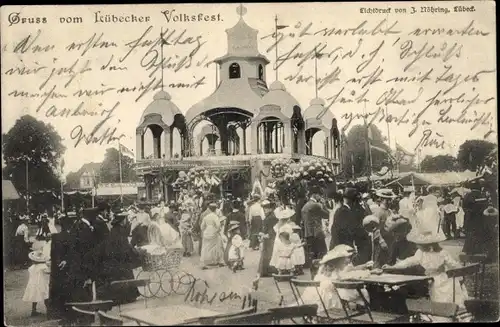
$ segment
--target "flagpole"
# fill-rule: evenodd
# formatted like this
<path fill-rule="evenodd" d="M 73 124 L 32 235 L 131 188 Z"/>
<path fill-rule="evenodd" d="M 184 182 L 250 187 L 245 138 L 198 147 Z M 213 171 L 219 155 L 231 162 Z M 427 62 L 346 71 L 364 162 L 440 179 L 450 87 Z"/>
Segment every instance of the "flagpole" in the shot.
<path fill-rule="evenodd" d="M 26 196 L 27 214 L 29 215 L 30 210 L 29 207 L 29 168 L 28 164 L 29 160 L 28 161 L 28 156 L 25 157 L 26 167 Z"/>
<path fill-rule="evenodd" d="M 121 145 L 119 140 L 118 139 L 119 151 L 119 166 L 120 184 L 120 201 L 122 205 L 123 203 L 123 198 L 122 181 L 122 171 L 121 154 Z"/>
<path fill-rule="evenodd" d="M 92 203 L 92 208 L 96 207 L 95 206 L 95 201 L 96 189 L 96 185 L 95 170 L 93 170 L 92 173 L 92 191 L 91 195 Z"/>
<path fill-rule="evenodd" d="M 388 143 L 390 149 L 391 147 L 390 130 L 389 126 L 388 113 L 388 107 L 386 104 L 386 118 L 385 116 L 386 120 L 387 127 Z"/>
<path fill-rule="evenodd" d="M 63 166 L 64 158 L 63 161 L 61 163 L 61 181 L 60 185 L 61 195 L 61 214 L 64 210 L 64 199 L 63 182 Z"/>
<path fill-rule="evenodd" d="M 275 62 L 276 68 L 275 66 L 276 81 L 278 81 L 278 43 L 278 33 L 277 35 L 278 28 L 277 24 L 278 20 L 277 15 L 275 15 Z"/>
<path fill-rule="evenodd" d="M 163 56 L 163 46 L 164 42 L 163 37 L 163 31 L 161 27 L 160 35 L 160 39 L 161 55 L 161 86 L 162 92 L 164 89 L 164 81 Z"/>
<path fill-rule="evenodd" d="M 318 88 L 317 83 L 318 85 L 317 67 L 317 57 L 318 57 L 316 48 L 314 49 L 315 53 L 315 95 L 317 99 L 318 97 Z"/>
<path fill-rule="evenodd" d="M 352 175 L 353 181 L 355 176 L 354 165 L 354 157 L 352 151 L 351 154 L 351 163 Z"/>

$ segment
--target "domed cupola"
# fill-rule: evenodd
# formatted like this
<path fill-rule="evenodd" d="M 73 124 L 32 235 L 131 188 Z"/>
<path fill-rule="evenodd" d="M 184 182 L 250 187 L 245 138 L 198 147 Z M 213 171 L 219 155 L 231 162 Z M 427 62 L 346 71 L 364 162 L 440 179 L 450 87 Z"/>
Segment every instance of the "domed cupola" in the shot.
<path fill-rule="evenodd" d="M 153 100 L 147 107 L 144 111 L 141 118 L 139 126 L 141 126 L 145 124 L 147 120 L 154 120 L 156 124 L 169 126 L 169 127 L 173 125 L 175 120 L 176 115 L 182 115 L 182 113 L 175 103 L 171 102 L 171 97 L 166 91 L 162 90 L 155 94 Z M 160 122 L 158 119 L 154 119 L 154 115 L 159 115 Z"/>
<path fill-rule="evenodd" d="M 286 91 L 284 84 L 279 81 L 274 81 L 271 85 L 268 93 L 263 96 L 262 100 L 264 105 L 261 110 L 268 106 L 278 106 L 280 111 L 286 118 L 290 119 L 298 107 L 300 110 L 300 106 L 298 102 L 291 94 Z"/>
<path fill-rule="evenodd" d="M 320 98 L 315 98 L 310 101 L 310 105 L 305 111 L 303 116 L 307 128 L 314 128 L 330 130 L 332 127 L 334 116 L 328 108 L 325 108 L 325 101 Z"/>

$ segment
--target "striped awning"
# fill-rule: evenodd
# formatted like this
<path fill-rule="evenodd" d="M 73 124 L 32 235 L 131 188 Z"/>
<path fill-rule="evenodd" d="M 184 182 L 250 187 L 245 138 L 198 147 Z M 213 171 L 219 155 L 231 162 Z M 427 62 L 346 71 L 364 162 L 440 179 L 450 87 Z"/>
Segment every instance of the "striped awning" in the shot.
<path fill-rule="evenodd" d="M 15 200 L 20 198 L 19 194 L 10 180 L 2 180 L 2 199 L 5 200 Z"/>

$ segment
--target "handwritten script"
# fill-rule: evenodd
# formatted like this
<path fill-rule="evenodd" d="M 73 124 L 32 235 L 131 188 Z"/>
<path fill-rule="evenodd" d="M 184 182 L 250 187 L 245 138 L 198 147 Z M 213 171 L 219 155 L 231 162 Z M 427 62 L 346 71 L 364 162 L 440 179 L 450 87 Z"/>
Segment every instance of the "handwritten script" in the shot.
<path fill-rule="evenodd" d="M 26 8 L 11 17 L 2 27 L 2 95 L 6 99 L 2 112 L 9 113 L 10 122 L 27 113 L 51 123 L 71 147 L 106 146 L 124 138 L 135 138 L 134 131 L 144 118 L 145 110 L 168 111 L 170 103 L 152 98 L 162 89 L 170 94 L 172 102 L 184 112 L 213 93 L 221 79 L 229 79 L 229 64 L 237 61 L 252 88 L 259 71 L 251 65 L 264 54 L 269 60 L 263 79 L 269 87 L 274 80 L 274 71 L 289 93 L 301 103 L 303 115 L 316 92 L 326 103 L 325 108 L 334 114 L 344 132 L 356 124 L 373 124 L 396 140 L 415 147 L 443 151 L 468 139 L 496 139 L 496 101 L 495 26 L 491 2 L 471 3 L 473 9 L 461 10 L 444 3 L 423 5 L 409 2 L 383 4 L 392 10 L 381 15 L 359 3 L 323 3 L 313 7 L 291 3 L 279 7 L 272 4 L 255 4 L 242 19 L 259 32 L 256 38 L 257 49 L 252 49 L 254 30 L 245 30 L 245 25 L 235 25 L 239 18 L 230 4 L 215 7 L 174 5 L 170 6 L 134 6 L 133 12 L 118 6 L 100 7 L 89 12 L 60 7 Z M 274 14 L 280 17 L 279 28 L 275 27 Z M 236 53 L 227 53 L 227 42 L 236 43 L 229 47 Z M 214 63 L 221 55 L 227 62 Z"/>

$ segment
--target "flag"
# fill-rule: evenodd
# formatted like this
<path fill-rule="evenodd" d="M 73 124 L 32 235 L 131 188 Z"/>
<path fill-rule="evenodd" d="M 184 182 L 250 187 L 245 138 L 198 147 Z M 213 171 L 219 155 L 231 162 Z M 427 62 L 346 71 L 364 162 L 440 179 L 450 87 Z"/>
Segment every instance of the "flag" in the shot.
<path fill-rule="evenodd" d="M 373 136 L 372 133 L 371 126 L 367 126 L 367 136 L 370 141 L 373 140 Z"/>
<path fill-rule="evenodd" d="M 396 158 L 399 163 L 405 165 L 411 165 L 414 159 L 415 155 L 416 154 L 411 153 L 403 148 L 403 147 L 396 142 Z"/>
<path fill-rule="evenodd" d="M 289 26 L 287 25 L 276 25 L 276 29 L 279 30 L 283 29 Z"/>
<path fill-rule="evenodd" d="M 126 147 L 124 145 L 120 144 L 120 149 L 119 149 L 122 154 L 128 155 L 132 157 L 132 158 L 134 157 L 134 153 Z"/>
<path fill-rule="evenodd" d="M 65 165 L 65 161 L 63 157 L 61 161 L 61 162 L 60 166 L 61 164 L 61 171 L 63 169 Z"/>

